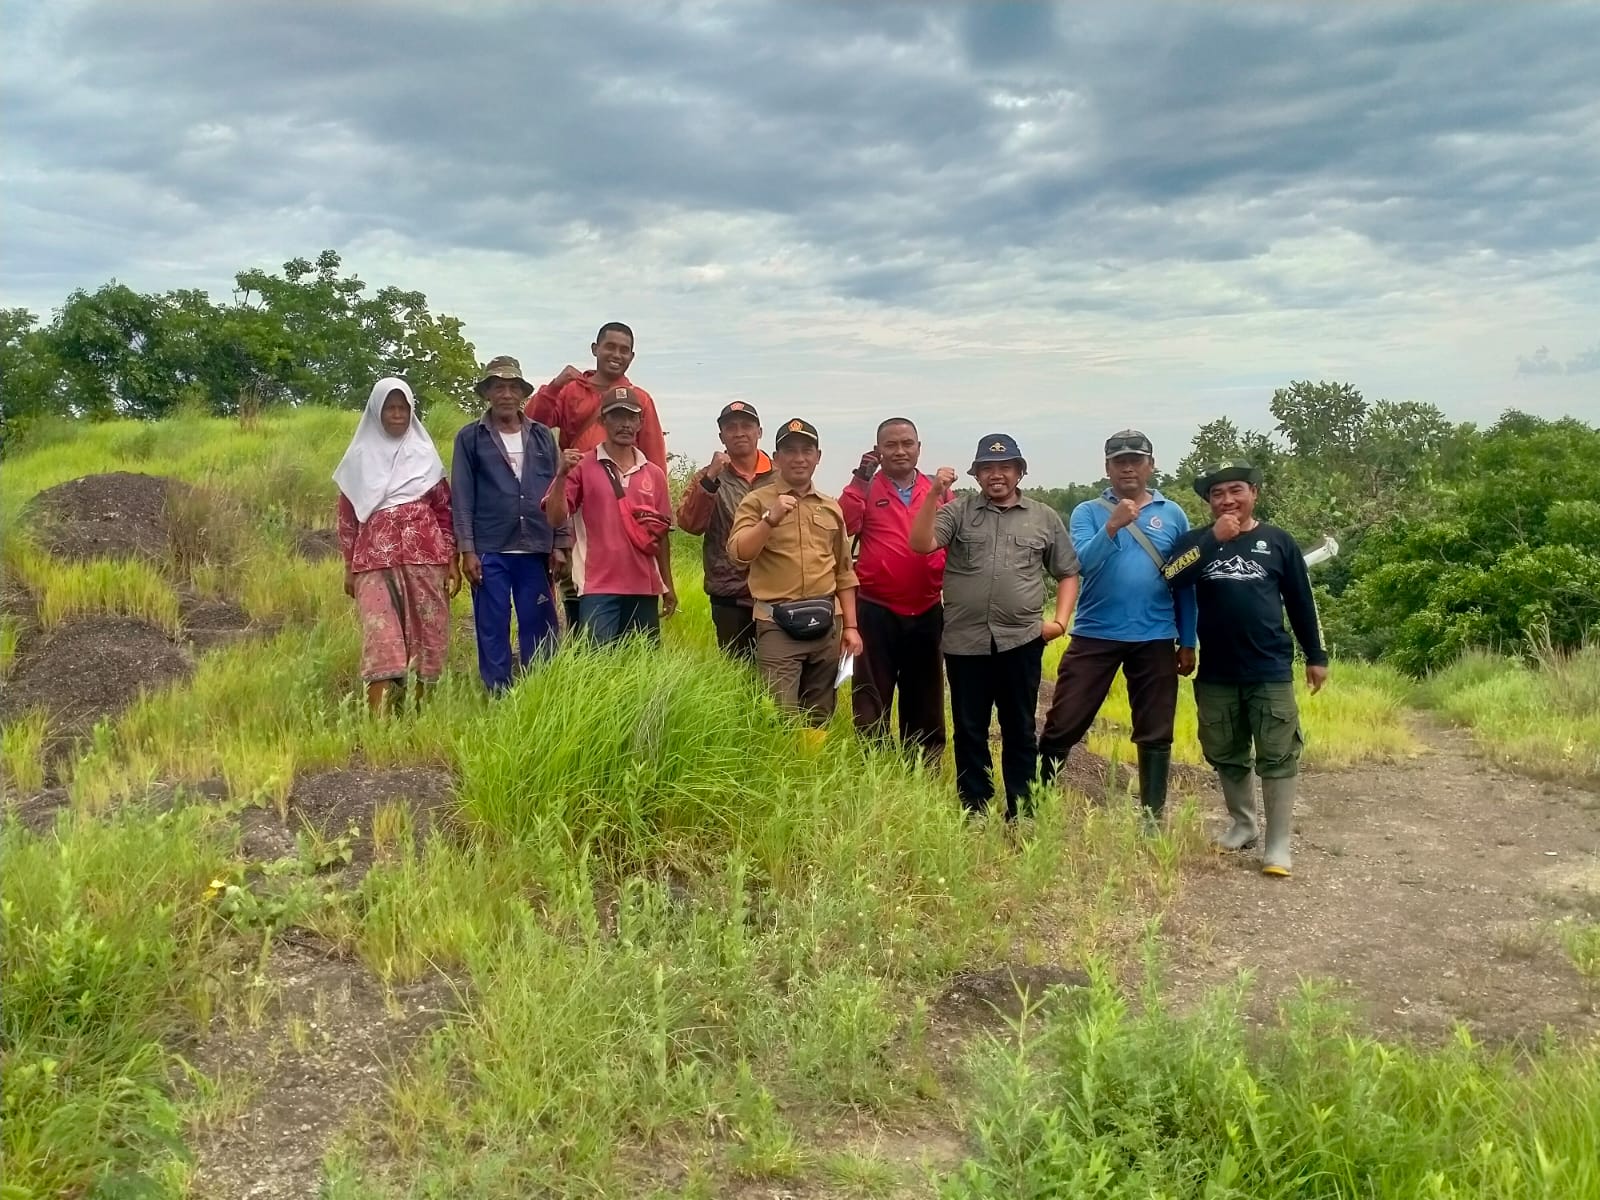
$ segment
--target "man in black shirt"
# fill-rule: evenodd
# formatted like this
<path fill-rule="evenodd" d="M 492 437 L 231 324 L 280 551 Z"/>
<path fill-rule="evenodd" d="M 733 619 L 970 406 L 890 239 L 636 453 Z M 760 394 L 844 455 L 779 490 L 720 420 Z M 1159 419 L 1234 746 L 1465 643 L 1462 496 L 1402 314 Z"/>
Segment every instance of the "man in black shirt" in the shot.
<path fill-rule="evenodd" d="M 1284 625 L 1285 612 L 1305 657 L 1307 686 L 1313 694 L 1325 684 L 1328 669 L 1306 564 L 1297 544 L 1285 531 L 1254 519 L 1261 478 L 1259 468 L 1237 461 L 1206 468 L 1195 481 L 1195 491 L 1211 505 L 1215 523 L 1188 533 L 1177 542 L 1162 574 L 1173 589 L 1194 586 L 1198 603 L 1200 662 L 1194 686 L 1202 750 L 1218 773 L 1232 824 L 1218 841 L 1224 849 L 1244 849 L 1257 841 L 1257 831 L 1251 769 L 1261 778 L 1266 821 L 1262 873 L 1285 878 L 1290 874 L 1291 821 L 1302 740 L 1293 685 L 1294 643 Z"/>

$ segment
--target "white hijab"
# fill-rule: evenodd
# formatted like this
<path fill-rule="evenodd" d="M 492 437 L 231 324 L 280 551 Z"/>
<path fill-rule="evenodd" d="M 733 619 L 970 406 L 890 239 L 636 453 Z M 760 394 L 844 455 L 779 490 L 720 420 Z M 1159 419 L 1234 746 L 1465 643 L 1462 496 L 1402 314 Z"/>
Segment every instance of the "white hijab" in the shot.
<path fill-rule="evenodd" d="M 354 436 L 332 477 L 351 504 L 359 521 L 365 523 L 373 512 L 418 500 L 444 478 L 444 466 L 436 448 L 417 415 L 413 391 L 404 380 L 389 376 L 375 383 Z M 406 432 L 397 439 L 384 431 L 381 414 L 387 396 L 395 389 L 403 393 L 412 412 Z"/>

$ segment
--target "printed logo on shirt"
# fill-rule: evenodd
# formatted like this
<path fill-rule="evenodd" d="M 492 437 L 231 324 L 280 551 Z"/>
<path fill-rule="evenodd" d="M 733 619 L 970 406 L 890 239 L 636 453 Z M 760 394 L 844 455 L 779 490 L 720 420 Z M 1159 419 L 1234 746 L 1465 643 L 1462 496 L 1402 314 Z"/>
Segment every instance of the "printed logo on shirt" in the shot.
<path fill-rule="evenodd" d="M 1166 565 L 1162 572 L 1164 577 L 1170 580 L 1174 578 L 1185 569 L 1198 561 L 1201 556 L 1201 550 L 1195 545 L 1184 552 Z"/>
<path fill-rule="evenodd" d="M 886 499 L 881 499 L 875 502 L 875 507 L 888 507 L 889 501 Z"/>
<path fill-rule="evenodd" d="M 1250 582 L 1267 578 L 1267 573 L 1262 564 L 1235 554 L 1231 558 L 1215 560 L 1207 564 L 1203 571 L 1203 577 L 1208 580 Z"/>
<path fill-rule="evenodd" d="M 1151 516 L 1149 523 L 1150 528 L 1154 530 L 1160 530 L 1164 528 L 1163 520 L 1158 516 Z"/>
<path fill-rule="evenodd" d="M 1270 552 L 1268 544 L 1265 540 L 1257 540 L 1251 552 L 1254 554 L 1268 555 Z"/>

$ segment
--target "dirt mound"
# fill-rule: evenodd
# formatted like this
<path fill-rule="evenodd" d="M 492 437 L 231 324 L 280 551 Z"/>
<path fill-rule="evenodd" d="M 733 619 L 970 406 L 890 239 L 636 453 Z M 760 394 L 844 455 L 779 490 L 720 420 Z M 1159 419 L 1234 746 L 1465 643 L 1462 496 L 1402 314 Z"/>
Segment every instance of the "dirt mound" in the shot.
<path fill-rule="evenodd" d="M 201 597 L 187 592 L 180 595 L 180 619 L 184 635 L 198 653 L 236 641 L 246 636 L 263 631 L 254 626 L 248 613 L 237 605 L 222 599 Z"/>
<path fill-rule="evenodd" d="M 37 531 L 40 543 L 51 553 L 71 560 L 98 557 L 140 557 L 160 561 L 168 558 L 170 543 L 168 504 L 173 495 L 188 492 L 188 486 L 166 477 L 125 472 L 84 476 L 39 493 L 26 508 L 25 523 Z"/>
<path fill-rule="evenodd" d="M 289 799 L 287 825 L 274 813 L 251 809 L 241 818 L 243 850 L 255 860 L 267 860 L 295 853 L 295 835 L 307 825 L 329 840 L 351 835 L 351 870 L 360 875 L 371 865 L 381 848 L 392 854 L 394 847 L 376 845 L 373 834 L 374 812 L 387 805 L 398 804 L 408 813 L 413 839 L 419 844 L 429 831 L 446 823 L 453 801 L 453 780 L 446 771 L 425 768 L 366 769 L 350 768 L 310 775 L 296 780 Z M 386 843 L 392 831 L 380 831 Z"/>
<path fill-rule="evenodd" d="M 158 627 L 130 618 L 99 616 L 68 622 L 29 640 L 19 653 L 0 697 L 0 722 L 8 722 L 37 707 L 50 713 L 52 734 L 58 739 L 88 734 L 99 719 L 118 712 L 136 699 L 142 689 L 153 689 L 191 674 L 194 663 L 189 654 Z"/>
<path fill-rule="evenodd" d="M 1052 987 L 1072 989 L 1086 987 L 1091 982 L 1084 971 L 1053 965 L 1006 964 L 989 970 L 956 975 L 935 1006 L 941 1016 L 989 1025 L 1017 1020 L 1026 1004 L 1038 1003 Z"/>
<path fill-rule="evenodd" d="M 295 550 L 300 556 L 312 561 L 340 557 L 342 553 L 337 532 L 331 529 L 307 529 L 299 532 L 295 537 Z"/>

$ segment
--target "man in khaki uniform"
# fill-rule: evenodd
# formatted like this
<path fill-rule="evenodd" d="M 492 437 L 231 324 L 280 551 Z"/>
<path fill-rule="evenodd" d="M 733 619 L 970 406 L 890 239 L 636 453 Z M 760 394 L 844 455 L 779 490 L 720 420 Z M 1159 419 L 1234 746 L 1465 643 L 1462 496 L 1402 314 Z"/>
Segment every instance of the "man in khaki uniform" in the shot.
<path fill-rule="evenodd" d="M 773 456 L 779 478 L 746 494 L 735 513 L 727 545 L 730 560 L 747 571 L 756 627 L 756 662 L 781 707 L 804 714 L 814 726 L 826 725 L 835 708 L 835 681 L 841 652 L 856 656 L 862 649 L 856 610 L 857 580 L 850 557 L 843 513 L 835 500 L 815 490 L 812 480 L 821 456 L 818 432 L 810 422 L 797 418 L 784 423 L 777 436 Z"/>

